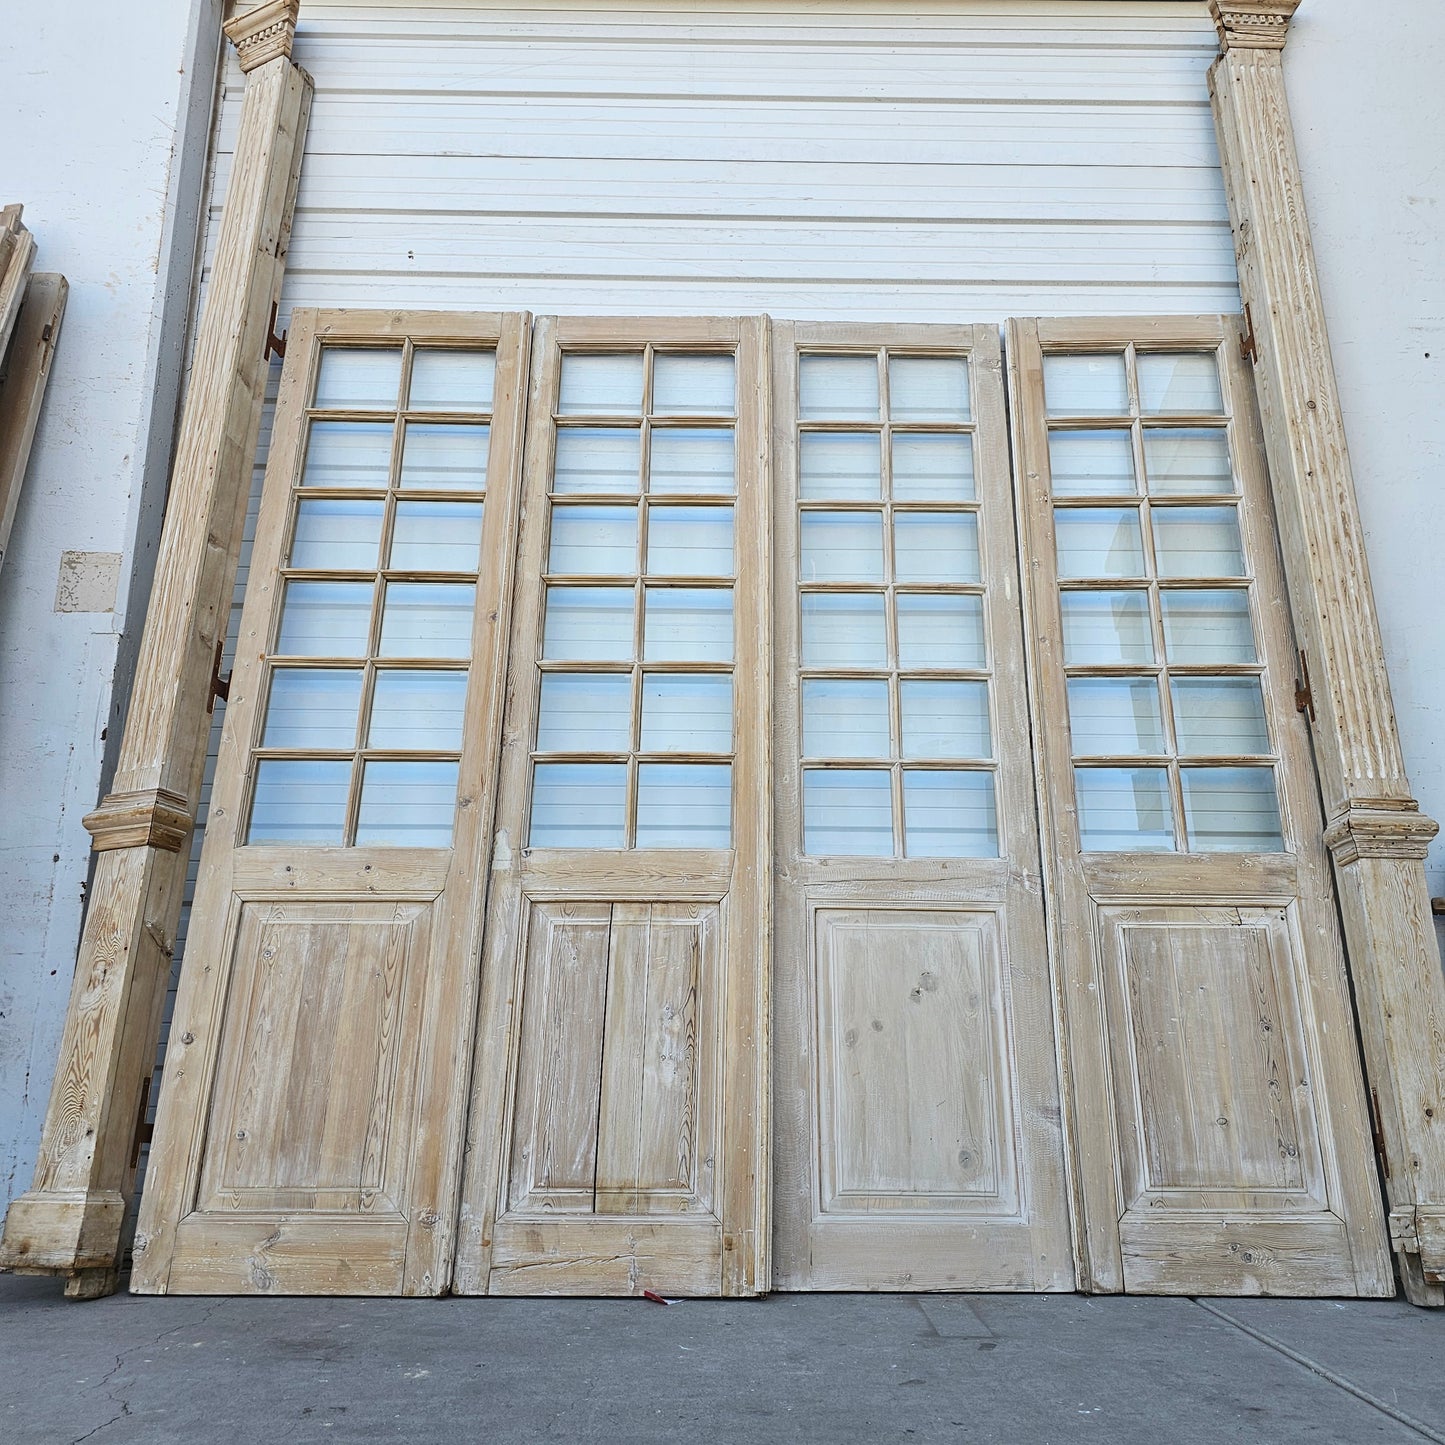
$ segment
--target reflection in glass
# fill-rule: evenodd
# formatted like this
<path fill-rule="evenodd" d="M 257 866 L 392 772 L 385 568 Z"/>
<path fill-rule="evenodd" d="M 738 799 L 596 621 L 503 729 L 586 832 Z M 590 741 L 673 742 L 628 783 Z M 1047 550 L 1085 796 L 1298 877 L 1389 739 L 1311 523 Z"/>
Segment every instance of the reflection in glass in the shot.
<path fill-rule="evenodd" d="M 470 656 L 476 584 L 451 583 L 392 582 L 386 588 L 379 652 L 381 656 L 429 658 L 465 658 Z"/>
<path fill-rule="evenodd" d="M 881 496 L 881 460 L 880 437 L 872 433 L 803 433 L 800 438 L 800 496 L 806 500 L 878 500 Z"/>
<path fill-rule="evenodd" d="M 1174 677 L 1171 682 L 1179 754 L 1223 756 L 1269 753 L 1269 738 L 1259 677 L 1240 677 Z"/>
<path fill-rule="evenodd" d="M 492 408 L 497 354 L 491 350 L 468 350 L 419 347 L 414 351 L 409 405 L 412 410 L 431 411 L 489 412 Z"/>
<path fill-rule="evenodd" d="M 401 501 L 396 506 L 390 562 L 391 569 L 402 571 L 473 572 L 478 570 L 483 507 L 481 502 Z"/>
<path fill-rule="evenodd" d="M 570 673 L 548 672 L 542 676 L 536 746 L 537 752 L 569 752 L 582 753 L 627 752 L 631 746 L 631 704 L 632 682 L 630 673 Z"/>
<path fill-rule="evenodd" d="M 716 674 L 644 673 L 642 689 L 641 748 L 642 752 L 726 753 L 731 751 L 733 706 L 732 677 Z"/>
<path fill-rule="evenodd" d="M 861 856 L 890 857 L 894 855 L 891 776 L 887 770 L 837 769 L 804 769 L 803 778 L 804 852 L 813 856 Z"/>
<path fill-rule="evenodd" d="M 997 857 L 999 852 L 994 779 L 990 772 L 905 769 L 903 773 L 903 795 L 906 855 L 910 857 Z"/>
<path fill-rule="evenodd" d="M 606 661 L 629 661 L 634 655 L 634 592 L 632 588 L 608 588 L 549 586 L 546 590 L 545 620 L 542 656 L 546 660 Z"/>
<path fill-rule="evenodd" d="M 595 354 L 567 353 L 562 358 L 558 414 L 635 415 L 641 413 L 643 392 L 643 356 L 641 351 L 630 353 Z"/>
<path fill-rule="evenodd" d="M 900 683 L 900 701 L 902 728 L 902 756 L 906 758 L 988 758 L 991 754 L 991 734 L 987 683 L 980 681 L 921 679 L 903 679 Z"/>
<path fill-rule="evenodd" d="M 883 578 L 883 527 L 881 514 L 869 512 L 834 512 L 810 511 L 801 516 L 800 579 L 805 582 L 832 581 L 880 582 Z"/>
<path fill-rule="evenodd" d="M 351 770 L 350 761 L 318 760 L 261 759 L 257 764 L 255 786 L 246 841 L 250 844 L 282 843 L 289 844 L 336 845 L 342 844 Z"/>
<path fill-rule="evenodd" d="M 1170 662 L 1188 664 L 1252 663 L 1257 659 L 1247 593 L 1244 589 L 1226 589 L 1163 589 L 1160 594 L 1166 650 Z"/>
<path fill-rule="evenodd" d="M 892 440 L 892 495 L 897 501 L 968 501 L 975 498 L 972 441 L 968 435 L 894 433 Z"/>
<path fill-rule="evenodd" d="M 887 758 L 890 754 L 890 738 L 888 686 L 887 680 L 819 678 L 805 678 L 802 683 L 803 748 L 805 756 L 823 758 Z"/>
<path fill-rule="evenodd" d="M 735 360 L 731 354 L 693 354 L 664 352 L 655 354 L 654 363 L 652 412 L 657 415 L 730 416 L 735 412 Z"/>
<path fill-rule="evenodd" d="M 1076 756 L 1159 754 L 1166 751 L 1161 715 L 1158 684 L 1153 677 L 1136 678 L 1071 678 L 1068 682 L 1069 714 L 1073 751 Z"/>
<path fill-rule="evenodd" d="M 1055 525 L 1059 577 L 1072 579 L 1132 578 L 1146 575 L 1138 511 L 1133 508 L 1056 508 Z"/>
<path fill-rule="evenodd" d="M 1167 771 L 1161 767 L 1117 768 L 1101 767 L 1076 767 L 1074 771 L 1082 849 L 1087 852 L 1108 851 L 1173 851 L 1175 846 Z"/>
<path fill-rule="evenodd" d="M 876 355 L 803 354 L 799 359 L 800 413 L 803 420 L 879 420 L 880 411 L 879 367 Z"/>
<path fill-rule="evenodd" d="M 567 427 L 557 429 L 553 489 L 559 493 L 636 494 L 639 490 L 641 448 L 640 431 L 636 428 Z"/>
<path fill-rule="evenodd" d="M 405 430 L 400 486 L 406 489 L 480 492 L 486 489 L 490 429 L 487 425 L 453 425 L 441 423 L 409 423 Z"/>
<path fill-rule="evenodd" d="M 1067 665 L 1145 664 L 1154 662 L 1154 648 L 1151 631 L 1147 593 L 1135 590 L 1064 591 L 1060 598 L 1063 624 L 1064 660 Z"/>
<path fill-rule="evenodd" d="M 262 741 L 263 748 L 352 749 L 355 745 L 358 714 L 363 675 L 360 669 L 276 667 L 272 673 Z"/>
<path fill-rule="evenodd" d="M 455 761 L 387 761 L 369 760 L 364 764 L 355 842 L 359 846 L 404 846 L 426 848 L 443 848 L 451 846 L 459 766 Z"/>
<path fill-rule="evenodd" d="M 647 588 L 643 655 L 647 661 L 730 662 L 733 657 L 732 589 Z"/>
<path fill-rule="evenodd" d="M 896 597 L 898 631 L 899 667 L 906 669 L 934 668 L 982 669 L 987 665 L 981 596 L 972 595 L 910 594 L 900 592 Z"/>
<path fill-rule="evenodd" d="M 1232 507 L 1171 507 L 1156 507 L 1153 512 L 1156 561 L 1159 577 L 1240 577 L 1246 574 L 1236 510 Z"/>
<path fill-rule="evenodd" d="M 1284 850 L 1273 769 L 1268 767 L 1237 767 L 1197 768 L 1185 767 L 1180 770 L 1189 851 L 1200 852 L 1279 852 Z"/>
<path fill-rule="evenodd" d="M 1189 414 L 1222 413 L 1223 407 L 1216 361 L 1213 353 L 1168 354 L 1140 353 L 1137 357 L 1137 369 L 1142 411 L 1146 414 Z"/>
<path fill-rule="evenodd" d="M 1047 415 L 1054 416 L 1129 415 L 1130 410 L 1123 354 L 1098 355 L 1048 355 L 1043 360 Z"/>
<path fill-rule="evenodd" d="M 318 420 L 311 422 L 302 477 L 302 486 L 356 489 L 384 489 L 389 483 L 393 430 L 392 422 L 359 422 Z"/>
<path fill-rule="evenodd" d="M 1129 495 L 1138 493 L 1131 433 L 1127 430 L 1109 430 L 1057 430 L 1049 433 L 1050 468 L 1053 494 L 1057 496 Z"/>
<path fill-rule="evenodd" d="M 802 631 L 801 660 L 804 667 L 853 668 L 863 667 L 877 669 L 887 667 L 887 637 L 884 596 L 876 593 L 804 593 L 800 599 Z"/>
<path fill-rule="evenodd" d="M 354 657 L 367 655 L 374 586 L 368 582 L 291 581 L 286 586 L 276 653 L 280 655 Z"/>
<path fill-rule="evenodd" d="M 317 409 L 352 410 L 395 410 L 398 402 L 402 354 L 400 348 L 352 347 L 326 346 L 322 351 L 314 404 Z"/>
<path fill-rule="evenodd" d="M 383 501 L 343 498 L 303 498 L 298 504 L 289 561 L 292 567 L 302 569 L 375 572 L 378 564 L 378 552 L 384 508 Z"/>
<path fill-rule="evenodd" d="M 627 771 L 626 763 L 537 763 L 534 768 L 529 844 L 533 847 L 624 848 Z"/>
<path fill-rule="evenodd" d="M 903 582 L 974 583 L 981 577 L 978 539 L 977 516 L 971 513 L 894 513 L 894 552 L 896 581 Z"/>
<path fill-rule="evenodd" d="M 726 577 L 732 575 L 734 562 L 733 545 L 733 509 L 729 506 L 654 506 L 649 509 L 648 525 L 647 570 L 652 576 Z"/>
<path fill-rule="evenodd" d="M 731 428 L 668 428 L 652 430 L 650 446 L 649 491 L 654 494 L 732 494 L 736 490 L 735 438 Z"/>
<path fill-rule="evenodd" d="M 890 415 L 894 421 L 962 422 L 969 418 L 969 391 L 967 361 L 964 357 L 913 357 L 896 355 L 889 358 Z"/>
<path fill-rule="evenodd" d="M 460 751 L 468 674 L 463 670 L 433 670 L 387 668 L 376 673 L 366 745 L 372 748 L 405 751 Z"/>
<path fill-rule="evenodd" d="M 731 768 L 729 764 L 683 764 L 641 763 L 638 772 L 636 843 L 637 848 L 728 848 L 731 844 Z"/>
<path fill-rule="evenodd" d="M 553 575 L 633 575 L 637 566 L 637 508 L 632 506 L 553 505 L 548 569 Z"/>
<path fill-rule="evenodd" d="M 1230 493 L 1234 491 L 1233 472 L 1226 431 L 1222 428 L 1146 428 L 1143 437 L 1148 489 L 1152 495 Z"/>

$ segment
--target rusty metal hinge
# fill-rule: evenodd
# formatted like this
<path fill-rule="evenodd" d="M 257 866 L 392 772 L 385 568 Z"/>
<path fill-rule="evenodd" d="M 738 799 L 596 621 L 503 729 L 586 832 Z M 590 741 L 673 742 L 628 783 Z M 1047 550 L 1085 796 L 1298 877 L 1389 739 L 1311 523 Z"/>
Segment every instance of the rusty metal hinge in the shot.
<path fill-rule="evenodd" d="M 1240 336 L 1240 347 L 1241 357 L 1253 365 L 1257 364 L 1259 355 L 1257 339 L 1252 319 L 1252 314 L 1250 304 L 1245 302 L 1243 315 L 1246 329 Z"/>
<path fill-rule="evenodd" d="M 1311 723 L 1316 722 L 1316 712 L 1306 654 L 1302 648 L 1298 653 L 1300 668 L 1300 676 L 1296 679 L 1295 698 L 1295 705 L 1298 712 L 1307 714 Z"/>
<path fill-rule="evenodd" d="M 152 1083 L 152 1076 L 148 1074 L 144 1080 L 130 1158 L 129 1167 L 132 1171 L 137 1168 L 142 1148 L 151 1142 L 154 1134 L 154 1125 L 147 1120 Z"/>
<path fill-rule="evenodd" d="M 263 360 L 269 360 L 272 355 L 284 360 L 286 353 L 287 333 L 278 334 L 276 328 L 278 317 L 278 303 L 273 301 L 268 326 L 268 332 L 265 350 L 263 354 Z"/>
<path fill-rule="evenodd" d="M 231 673 L 222 674 L 220 670 L 224 647 L 224 639 L 218 639 L 215 648 L 207 708 L 208 713 L 213 712 L 215 700 L 219 698 L 224 701 L 229 701 Z"/>
<path fill-rule="evenodd" d="M 1391 1173 L 1382 1127 L 1379 1100 L 1377 1090 L 1372 1087 L 1369 1094 L 1370 1112 L 1370 1119 L 1374 1149 L 1384 1177 L 1388 1179 Z"/>

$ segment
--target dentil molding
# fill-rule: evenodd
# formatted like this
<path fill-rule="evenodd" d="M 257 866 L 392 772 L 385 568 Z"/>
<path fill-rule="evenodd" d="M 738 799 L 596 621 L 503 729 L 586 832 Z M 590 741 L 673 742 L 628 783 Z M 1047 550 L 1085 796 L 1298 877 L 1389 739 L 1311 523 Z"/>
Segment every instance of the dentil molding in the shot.
<path fill-rule="evenodd" d="M 264 0 L 264 2 L 227 22 L 224 27 L 227 36 L 237 48 L 240 66 L 243 72 L 248 72 L 274 59 L 290 57 L 299 13 L 300 0 Z"/>
<path fill-rule="evenodd" d="M 1219 32 L 1222 49 L 1227 52 L 1232 49 L 1283 50 L 1286 40 L 1289 23 L 1301 0 L 1211 0 L 1210 9 Z"/>

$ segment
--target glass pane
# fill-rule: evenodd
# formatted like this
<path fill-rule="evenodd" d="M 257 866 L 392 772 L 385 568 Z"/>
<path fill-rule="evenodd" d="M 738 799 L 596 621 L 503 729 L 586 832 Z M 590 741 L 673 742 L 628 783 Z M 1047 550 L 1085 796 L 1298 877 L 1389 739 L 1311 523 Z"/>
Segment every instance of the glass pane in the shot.
<path fill-rule="evenodd" d="M 653 397 L 653 414 L 698 416 L 707 415 L 732 416 L 735 410 L 735 360 L 731 354 L 696 354 L 660 353 L 654 357 Z"/>
<path fill-rule="evenodd" d="M 647 563 L 648 573 L 655 576 L 731 576 L 733 571 L 733 509 L 725 506 L 686 507 L 654 506 L 649 509 Z"/>
<path fill-rule="evenodd" d="M 981 598 L 975 595 L 954 596 L 898 594 L 896 598 L 898 629 L 899 665 L 903 669 L 926 668 L 983 669 L 986 665 L 986 651 Z"/>
<path fill-rule="evenodd" d="M 804 433 L 800 438 L 800 495 L 803 499 L 844 500 L 878 500 L 881 496 L 881 439 L 877 434 L 823 433 Z"/>
<path fill-rule="evenodd" d="M 556 437 L 553 489 L 559 493 L 635 494 L 640 490 L 641 432 L 635 428 L 589 428 L 559 428 Z"/>
<path fill-rule="evenodd" d="M 400 348 L 355 348 L 325 347 L 322 352 L 314 405 L 319 409 L 356 410 L 395 410 L 398 403 L 402 354 Z"/>
<path fill-rule="evenodd" d="M 1067 665 L 1152 664 L 1154 656 L 1147 594 L 1141 591 L 1069 591 L 1060 596 L 1063 624 L 1064 660 Z"/>
<path fill-rule="evenodd" d="M 1167 772 L 1163 767 L 1117 768 L 1079 767 L 1074 769 L 1082 850 L 1087 851 L 1174 851 L 1174 838 Z"/>
<path fill-rule="evenodd" d="M 475 594 L 475 584 L 395 582 L 387 585 L 382 621 L 380 655 L 393 657 L 444 658 L 465 658 L 470 656 Z"/>
<path fill-rule="evenodd" d="M 903 779 L 905 850 L 908 857 L 998 857 L 998 834 L 993 774 L 985 772 L 904 770 Z"/>
<path fill-rule="evenodd" d="M 1156 495 L 1216 493 L 1234 492 L 1233 472 L 1226 431 L 1222 428 L 1144 428 L 1143 439 L 1149 492 Z"/>
<path fill-rule="evenodd" d="M 1232 507 L 1158 507 L 1153 512 L 1156 563 L 1159 577 L 1241 577 L 1246 573 L 1236 510 Z"/>
<path fill-rule="evenodd" d="M 451 845 L 457 790 L 459 763 L 448 761 L 370 761 L 364 765 L 355 843 L 359 846 L 404 846 L 426 848 L 445 848 Z"/>
<path fill-rule="evenodd" d="M 534 770 L 529 844 L 534 847 L 619 848 L 625 846 L 625 816 L 628 766 L 624 763 L 538 763 Z"/>
<path fill-rule="evenodd" d="M 627 588 L 547 587 L 542 657 L 549 660 L 630 661 L 634 654 L 634 590 Z"/>
<path fill-rule="evenodd" d="M 1259 677 L 1175 678 L 1171 682 L 1178 750 L 1181 755 L 1240 755 L 1269 753 L 1270 746 Z"/>
<path fill-rule="evenodd" d="M 1062 430 L 1049 433 L 1049 452 L 1053 494 L 1057 496 L 1137 494 L 1137 485 L 1131 433 L 1126 430 Z"/>
<path fill-rule="evenodd" d="M 649 491 L 655 494 L 698 493 L 731 494 L 736 491 L 735 438 L 731 429 L 713 428 L 653 429 L 650 444 Z"/>
<path fill-rule="evenodd" d="M 732 677 L 714 674 L 644 674 L 642 694 L 641 751 L 648 752 L 727 753 L 731 751 L 733 706 Z"/>
<path fill-rule="evenodd" d="M 400 484 L 402 488 L 478 492 L 486 489 L 490 431 L 488 426 L 411 423 L 405 430 Z"/>
<path fill-rule="evenodd" d="M 919 357 L 891 356 L 889 362 L 890 415 L 894 421 L 924 421 L 959 422 L 969 419 L 969 389 L 967 359 L 960 357 Z"/>
<path fill-rule="evenodd" d="M 890 754 L 888 683 L 884 680 L 810 678 L 802 681 L 803 752 L 808 757 L 865 758 L 887 758 Z"/>
<path fill-rule="evenodd" d="M 1241 589 L 1195 590 L 1161 589 L 1160 595 L 1166 650 L 1170 662 L 1190 664 L 1250 663 L 1257 660 L 1247 592 Z"/>
<path fill-rule="evenodd" d="M 468 674 L 461 670 L 446 671 L 385 669 L 376 673 L 367 739 L 368 747 L 402 751 L 459 751 L 462 746 L 462 729 Z"/>
<path fill-rule="evenodd" d="M 309 432 L 302 484 L 307 486 L 355 489 L 384 489 L 389 483 L 393 430 L 391 422 L 312 421 Z"/>
<path fill-rule="evenodd" d="M 459 350 L 432 348 L 417 348 L 414 353 L 409 405 L 412 410 L 435 411 L 490 412 L 492 408 L 497 354 L 490 350 Z"/>
<path fill-rule="evenodd" d="M 368 650 L 373 588 L 372 583 L 292 581 L 286 587 L 276 652 L 281 655 L 354 657 L 367 655 Z"/>
<path fill-rule="evenodd" d="M 902 724 L 902 756 L 906 758 L 988 758 L 991 754 L 991 734 L 989 714 L 988 685 L 981 681 L 903 679 L 900 684 L 900 701 Z"/>
<path fill-rule="evenodd" d="M 801 660 L 804 667 L 862 667 L 878 669 L 887 667 L 887 642 L 885 600 L 881 594 L 804 594 L 801 598 Z"/>
<path fill-rule="evenodd" d="M 358 713 L 363 675 L 360 669 L 277 668 L 273 672 L 261 746 L 279 748 L 350 749 L 355 746 Z"/>
<path fill-rule="evenodd" d="M 646 763 L 639 765 L 636 840 L 637 848 L 728 848 L 731 844 L 731 768 L 729 764 L 670 764 Z"/>
<path fill-rule="evenodd" d="M 882 515 L 878 513 L 819 512 L 809 511 L 801 516 L 800 579 L 805 582 L 830 581 L 881 582 L 884 576 Z"/>
<path fill-rule="evenodd" d="M 975 494 L 971 436 L 963 435 L 937 434 L 895 434 L 892 439 L 892 486 L 894 499 L 900 501 L 971 501 Z"/>
<path fill-rule="evenodd" d="M 887 770 L 837 770 L 804 769 L 803 777 L 804 852 L 812 856 L 831 855 L 893 857 L 891 776 Z"/>
<path fill-rule="evenodd" d="M 641 413 L 643 393 L 643 354 L 637 353 L 595 354 L 572 353 L 562 356 L 559 414 L 635 415 Z"/>
<path fill-rule="evenodd" d="M 879 420 L 880 411 L 879 368 L 876 355 L 840 355 L 806 354 L 799 357 L 800 414 L 803 420 Z"/>
<path fill-rule="evenodd" d="M 1071 678 L 1068 683 L 1069 715 L 1075 756 L 1158 754 L 1166 752 L 1157 680 L 1150 678 Z"/>
<path fill-rule="evenodd" d="M 900 582 L 970 583 L 980 581 L 977 517 L 970 513 L 894 513 L 895 578 Z"/>
<path fill-rule="evenodd" d="M 637 508 L 633 506 L 553 506 L 548 569 L 552 574 L 593 575 L 633 575 L 637 566 Z"/>
<path fill-rule="evenodd" d="M 1138 510 L 1130 508 L 1056 508 L 1055 522 L 1059 577 L 1074 579 L 1141 577 L 1146 573 Z"/>
<path fill-rule="evenodd" d="M 1186 414 L 1219 413 L 1224 410 L 1214 353 L 1182 354 L 1140 353 L 1136 358 L 1142 412 L 1149 414 L 1181 413 Z"/>
<path fill-rule="evenodd" d="M 262 759 L 257 765 L 255 788 L 246 842 L 250 844 L 277 843 L 325 845 L 342 844 L 351 771 L 350 761 Z"/>
<path fill-rule="evenodd" d="M 1265 767 L 1215 768 L 1184 768 L 1181 773 L 1189 851 L 1284 852 L 1273 769 Z"/>
<path fill-rule="evenodd" d="M 734 632 L 731 589 L 648 588 L 646 595 L 644 657 L 648 661 L 728 662 L 732 660 Z"/>
<path fill-rule="evenodd" d="M 1129 415 L 1130 411 L 1123 354 L 1106 355 L 1044 356 L 1043 363 L 1047 413 L 1052 416 Z"/>
<path fill-rule="evenodd" d="M 374 572 L 377 568 L 384 503 L 378 500 L 304 498 L 298 504 L 289 561 L 291 566 L 300 569 Z"/>
<path fill-rule="evenodd" d="M 450 572 L 478 572 L 483 506 L 480 502 L 401 501 L 396 508 L 390 564 L 396 570 Z"/>
<path fill-rule="evenodd" d="M 632 674 L 547 673 L 542 676 L 536 748 L 537 752 L 626 752 L 631 748 Z"/>

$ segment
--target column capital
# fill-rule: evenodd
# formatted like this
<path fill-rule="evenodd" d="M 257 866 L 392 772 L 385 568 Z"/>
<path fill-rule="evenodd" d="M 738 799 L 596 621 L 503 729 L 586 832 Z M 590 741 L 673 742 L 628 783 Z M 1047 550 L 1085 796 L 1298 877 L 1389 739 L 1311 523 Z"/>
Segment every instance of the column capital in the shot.
<path fill-rule="evenodd" d="M 248 72 L 276 58 L 290 58 L 299 12 L 300 0 L 264 0 L 261 4 L 231 19 L 224 26 L 225 33 L 236 47 L 242 72 Z"/>
<path fill-rule="evenodd" d="M 188 799 L 172 790 L 157 788 L 109 794 L 95 810 L 81 820 L 93 837 L 93 850 L 100 852 L 133 847 L 152 847 L 178 853 L 189 840 L 193 817 Z"/>
<path fill-rule="evenodd" d="M 1324 832 L 1324 841 L 1340 865 L 1347 866 L 1365 858 L 1382 858 L 1415 861 L 1424 861 L 1430 843 L 1439 831 L 1439 824 L 1420 811 L 1416 803 L 1396 800 L 1362 800 L 1353 803 L 1330 823 Z"/>
<path fill-rule="evenodd" d="M 1221 50 L 1243 49 L 1281 51 L 1285 45 L 1289 23 L 1301 0 L 1210 0 L 1210 9 L 1220 36 Z"/>

